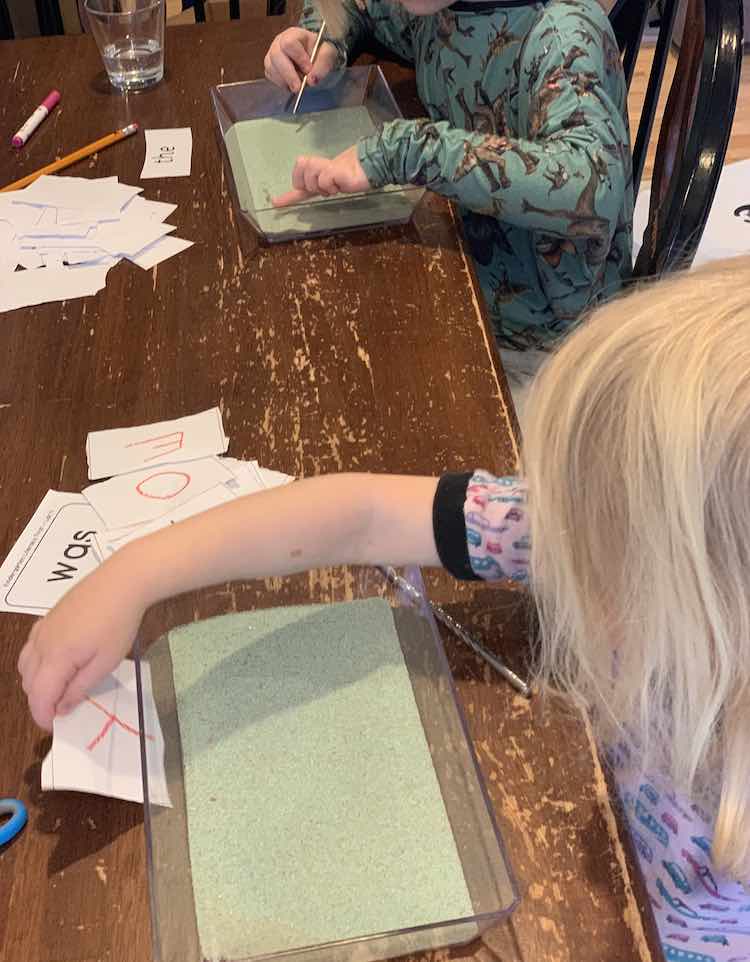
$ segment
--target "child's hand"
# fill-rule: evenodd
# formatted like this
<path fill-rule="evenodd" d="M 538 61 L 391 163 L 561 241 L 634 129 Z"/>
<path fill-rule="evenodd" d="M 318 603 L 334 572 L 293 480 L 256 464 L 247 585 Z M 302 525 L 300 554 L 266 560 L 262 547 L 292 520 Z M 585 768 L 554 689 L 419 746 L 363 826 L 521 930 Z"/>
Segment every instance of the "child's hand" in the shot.
<path fill-rule="evenodd" d="M 341 193 L 355 193 L 370 190 L 370 184 L 358 158 L 357 146 L 355 144 L 331 160 L 316 156 L 302 156 L 297 159 L 292 176 L 293 189 L 282 195 L 273 199 L 273 207 L 285 207 L 318 195 L 331 196 Z"/>
<path fill-rule="evenodd" d="M 130 650 L 145 609 L 132 582 L 123 576 L 123 572 L 114 577 L 111 561 L 95 571 L 64 596 L 48 615 L 34 624 L 17 663 L 33 718 L 40 727 L 49 730 L 56 715 L 66 714 L 78 705 L 92 687 L 116 667 Z"/>
<path fill-rule="evenodd" d="M 300 74 L 308 76 L 308 83 L 314 85 L 328 75 L 336 65 L 338 54 L 334 45 L 327 41 L 323 42 L 319 48 L 314 66 L 310 58 L 316 39 L 316 34 L 308 30 L 297 27 L 293 27 L 285 30 L 274 39 L 265 57 L 264 66 L 266 78 L 277 86 L 295 93 L 299 91 L 301 85 Z"/>

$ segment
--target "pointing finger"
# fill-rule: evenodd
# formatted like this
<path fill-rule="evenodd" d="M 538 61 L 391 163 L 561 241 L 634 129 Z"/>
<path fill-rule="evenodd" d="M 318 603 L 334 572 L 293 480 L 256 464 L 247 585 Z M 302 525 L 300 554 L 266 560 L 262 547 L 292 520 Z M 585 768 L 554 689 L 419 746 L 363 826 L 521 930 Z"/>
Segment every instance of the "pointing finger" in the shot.
<path fill-rule="evenodd" d="M 276 208 L 281 208 L 300 203 L 305 200 L 310 196 L 306 190 L 302 189 L 292 189 L 284 194 L 272 199 L 272 205 Z"/>

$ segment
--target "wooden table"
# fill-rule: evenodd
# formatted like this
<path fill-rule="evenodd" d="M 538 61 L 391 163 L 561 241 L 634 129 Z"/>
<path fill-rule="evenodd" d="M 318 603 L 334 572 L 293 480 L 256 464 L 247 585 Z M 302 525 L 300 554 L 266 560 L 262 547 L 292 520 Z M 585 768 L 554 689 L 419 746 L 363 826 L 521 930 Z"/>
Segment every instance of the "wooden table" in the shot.
<path fill-rule="evenodd" d="M 427 198 L 411 226 L 263 248 L 233 210 L 209 105 L 209 85 L 256 76 L 277 22 L 258 20 L 169 31 L 166 81 L 149 93 L 125 98 L 107 88 L 93 42 L 85 36 L 0 44 L 0 88 L 13 93 L 0 104 L 0 128 L 7 136 L 54 83 L 62 88 L 63 102 L 20 155 L 0 154 L 0 180 L 4 183 L 132 119 L 147 127 L 191 126 L 195 137 L 191 178 L 145 182 L 145 196 L 177 202 L 177 234 L 197 241 L 192 249 L 148 272 L 123 262 L 109 273 L 106 289 L 95 297 L 0 316 L 0 409 L 2 517 L 0 551 L 6 554 L 48 488 L 79 491 L 86 482 L 84 446 L 87 431 L 179 416 L 220 404 L 233 454 L 300 476 L 343 469 L 432 473 L 478 465 L 512 472 L 517 453 L 507 392 L 478 298 L 472 269 L 451 207 L 436 196 Z M 480 761 L 517 876 L 523 901 L 510 921 L 451 957 L 510 962 L 630 962 L 658 957 L 651 950 L 605 783 L 586 728 L 558 707 L 526 702 L 449 637 L 446 642 Z M 0 655 L 0 794 L 20 796 L 30 806 L 30 826 L 0 856 L 0 958 L 13 962 L 146 962 L 151 955 L 141 808 L 137 805 L 68 793 L 40 794 L 40 763 L 51 742 L 32 725 L 15 672 L 16 657 L 31 623 L 28 617 L 3 615 Z M 322 571 L 284 581 L 224 586 L 162 605 L 148 616 L 143 635 L 151 640 L 172 624 L 250 607 L 259 594 L 275 591 L 281 601 L 345 599 L 351 582 L 347 571 Z M 518 662 L 525 632 L 523 596 L 483 587 L 457 586 L 441 573 L 430 580 L 435 595 L 448 602 L 484 641 Z M 70 171 L 79 175 L 119 175 L 124 182 L 137 183 L 144 152 L 139 136 Z M 409 93 L 404 72 L 391 74 L 397 93 Z"/>

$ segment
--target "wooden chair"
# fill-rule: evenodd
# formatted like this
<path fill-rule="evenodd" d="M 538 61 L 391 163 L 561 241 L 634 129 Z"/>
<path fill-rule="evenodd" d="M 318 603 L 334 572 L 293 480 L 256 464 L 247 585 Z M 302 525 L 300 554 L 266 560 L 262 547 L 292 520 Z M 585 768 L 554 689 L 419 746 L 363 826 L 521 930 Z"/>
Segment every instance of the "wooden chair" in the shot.
<path fill-rule="evenodd" d="M 60 3 L 55 0 L 36 0 L 36 6 L 39 19 L 40 34 L 44 36 L 49 35 L 65 34 L 65 28 Z"/>
<path fill-rule="evenodd" d="M 286 0 L 266 0 L 266 14 L 269 16 L 283 15 L 286 11 Z M 192 0 L 192 5 L 194 9 L 196 22 L 204 22 L 206 18 L 205 9 L 205 0 Z M 228 0 L 230 19 L 240 19 L 240 0 Z"/>
<path fill-rule="evenodd" d="M 0 0 L 0 40 L 4 40 L 13 39 L 14 35 L 13 26 L 10 17 L 9 11 L 5 0 Z"/>
<path fill-rule="evenodd" d="M 79 11 L 82 1 L 71 0 L 0 0 L 0 39 L 7 39 L 64 34 L 81 34 L 82 26 Z"/>
<path fill-rule="evenodd" d="M 633 181 L 636 194 L 639 189 L 680 1 L 686 3 L 685 28 L 657 142 L 648 223 L 634 270 L 634 277 L 653 276 L 691 264 L 705 227 L 726 153 L 736 105 L 742 59 L 743 33 L 742 0 L 664 0 L 655 54 L 633 152 Z M 628 78 L 630 82 L 650 4 L 644 0 L 618 0 L 610 14 Z"/>
<path fill-rule="evenodd" d="M 650 0 L 616 0 L 610 12 L 609 17 L 616 36 L 622 59 L 627 85 L 629 90 L 650 9 Z"/>

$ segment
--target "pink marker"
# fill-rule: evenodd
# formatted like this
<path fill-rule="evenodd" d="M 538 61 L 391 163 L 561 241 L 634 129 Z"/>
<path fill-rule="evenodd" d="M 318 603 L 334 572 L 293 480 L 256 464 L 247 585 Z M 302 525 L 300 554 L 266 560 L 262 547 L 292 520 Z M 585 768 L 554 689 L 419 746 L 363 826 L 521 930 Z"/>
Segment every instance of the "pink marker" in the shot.
<path fill-rule="evenodd" d="M 24 146 L 30 137 L 61 99 L 60 93 L 56 90 L 52 90 L 40 105 L 13 137 L 11 142 L 13 147 L 20 148 Z"/>

